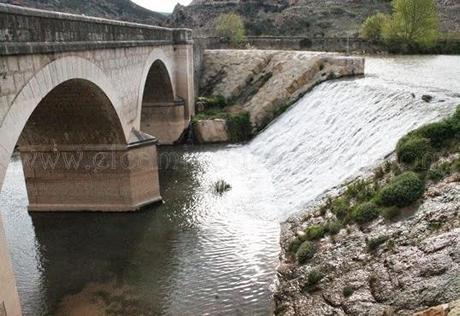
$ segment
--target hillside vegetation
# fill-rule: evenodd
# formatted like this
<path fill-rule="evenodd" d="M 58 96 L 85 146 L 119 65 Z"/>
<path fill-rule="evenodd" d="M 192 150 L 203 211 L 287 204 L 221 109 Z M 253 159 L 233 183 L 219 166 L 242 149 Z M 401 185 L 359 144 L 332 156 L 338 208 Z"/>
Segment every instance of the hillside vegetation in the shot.
<path fill-rule="evenodd" d="M 204 36 L 215 35 L 215 20 L 223 13 L 234 12 L 240 14 L 244 19 L 248 35 L 271 35 L 320 37 L 353 36 L 358 36 L 360 26 L 366 18 L 379 12 L 391 13 L 391 1 L 387 0 L 266 0 L 232 0 L 228 1 L 208 0 L 196 0 L 186 7 L 178 5 L 168 20 L 168 24 L 179 27 L 189 27 L 195 29 L 197 35 Z M 438 0 L 438 6 L 442 31 L 453 33 L 460 32 L 460 2 L 455 0 Z"/>

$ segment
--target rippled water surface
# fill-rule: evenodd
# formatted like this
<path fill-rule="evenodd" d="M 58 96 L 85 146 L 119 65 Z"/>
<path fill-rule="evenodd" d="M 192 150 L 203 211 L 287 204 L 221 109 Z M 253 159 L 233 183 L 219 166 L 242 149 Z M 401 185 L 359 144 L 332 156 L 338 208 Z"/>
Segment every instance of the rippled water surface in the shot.
<path fill-rule="evenodd" d="M 275 283 L 278 252 L 279 223 L 322 193 L 375 164 L 392 151 L 398 138 L 411 129 L 449 114 L 460 101 L 460 56 L 426 56 L 422 57 L 368 58 L 366 78 L 328 82 L 314 89 L 248 145 L 240 146 L 180 147 L 161 150 L 161 182 L 165 204 L 132 214 L 27 214 L 27 199 L 20 161 L 12 159 L 0 199 L 23 308 L 25 315 L 59 314 L 63 315 L 96 314 L 104 309 L 115 315 L 224 315 L 268 315 L 272 310 L 272 291 Z M 222 179 L 231 184 L 233 189 L 222 195 L 214 194 L 213 183 Z M 434 101 L 428 104 L 420 100 L 423 94 L 434 95 Z"/>

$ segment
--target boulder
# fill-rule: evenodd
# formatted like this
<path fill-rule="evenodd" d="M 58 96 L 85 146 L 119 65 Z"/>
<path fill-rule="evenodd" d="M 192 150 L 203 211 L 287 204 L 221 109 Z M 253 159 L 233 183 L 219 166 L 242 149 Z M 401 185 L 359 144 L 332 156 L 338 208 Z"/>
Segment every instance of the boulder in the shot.
<path fill-rule="evenodd" d="M 222 119 L 212 119 L 208 120 L 201 120 L 194 122 L 193 127 L 194 134 L 198 142 L 203 144 L 206 143 L 220 143 L 229 141 L 229 137 L 227 129 L 226 121 Z"/>

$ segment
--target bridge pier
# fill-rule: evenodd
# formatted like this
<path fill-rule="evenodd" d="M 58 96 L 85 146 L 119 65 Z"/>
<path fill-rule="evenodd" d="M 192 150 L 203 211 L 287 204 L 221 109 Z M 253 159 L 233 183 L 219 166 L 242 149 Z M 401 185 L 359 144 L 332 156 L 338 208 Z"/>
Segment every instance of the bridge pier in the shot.
<path fill-rule="evenodd" d="M 29 211 L 93 211 L 120 212 L 135 211 L 146 205 L 161 201 L 158 173 L 157 159 L 156 140 L 145 134 L 136 133 L 136 139 L 127 146 L 96 145 L 68 146 L 61 146 L 57 148 L 47 145 L 23 146 L 19 148 L 21 156 L 29 201 Z"/>

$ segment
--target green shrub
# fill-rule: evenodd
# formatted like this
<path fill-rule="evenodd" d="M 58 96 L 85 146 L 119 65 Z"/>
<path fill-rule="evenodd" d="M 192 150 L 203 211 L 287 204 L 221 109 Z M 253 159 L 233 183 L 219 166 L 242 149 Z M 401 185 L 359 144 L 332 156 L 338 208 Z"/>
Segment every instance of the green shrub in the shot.
<path fill-rule="evenodd" d="M 250 114 L 247 112 L 242 112 L 237 114 L 229 114 L 227 117 L 226 123 L 229 135 L 230 140 L 233 142 L 242 142 L 247 141 L 251 138 L 252 134 L 252 127 L 250 119 Z"/>
<path fill-rule="evenodd" d="M 429 157 L 432 152 L 432 148 L 430 144 L 430 139 L 422 138 L 418 136 L 413 134 L 409 134 L 401 139 L 398 143 L 396 150 L 399 161 L 404 163 L 411 164 L 418 161 L 423 161 Z"/>
<path fill-rule="evenodd" d="M 301 244 L 305 241 L 297 237 L 290 243 L 288 250 L 290 252 L 295 254 L 298 250 L 301 245 Z"/>
<path fill-rule="evenodd" d="M 392 169 L 393 165 L 391 161 L 387 160 L 384 162 L 384 166 L 383 168 L 385 173 L 390 173 L 388 172 L 392 171 Z"/>
<path fill-rule="evenodd" d="M 368 200 L 375 194 L 375 190 L 371 182 L 364 180 L 360 179 L 348 185 L 347 190 L 345 194 L 350 198 L 353 198 L 360 202 Z"/>
<path fill-rule="evenodd" d="M 231 13 L 222 14 L 217 18 L 215 27 L 216 33 L 219 37 L 223 37 L 230 41 L 231 44 L 235 46 L 239 45 L 244 40 L 245 34 L 245 27 L 244 22 L 240 15 L 236 13 L 230 12 Z"/>
<path fill-rule="evenodd" d="M 307 280 L 303 288 L 304 291 L 311 292 L 315 290 L 317 288 L 316 287 L 321 280 L 324 279 L 324 275 L 321 271 L 317 270 L 312 270 L 308 273 L 307 278 Z"/>
<path fill-rule="evenodd" d="M 386 236 L 381 236 L 367 240 L 367 247 L 370 252 L 376 251 L 378 247 L 383 244 L 388 240 L 388 237 Z"/>
<path fill-rule="evenodd" d="M 321 271 L 317 270 L 313 269 L 315 270 L 311 270 L 308 274 L 307 279 L 305 286 L 307 290 L 309 290 L 314 289 L 319 282 L 324 278 L 324 274 Z"/>
<path fill-rule="evenodd" d="M 341 219 L 345 218 L 348 214 L 350 204 L 348 199 L 341 197 L 343 198 L 338 198 L 334 199 L 331 203 L 331 211 L 335 214 L 337 218 Z"/>
<path fill-rule="evenodd" d="M 376 41 L 380 41 L 382 34 L 382 30 L 384 26 L 389 21 L 390 17 L 382 13 L 378 13 L 374 15 L 367 18 L 362 25 L 360 31 L 360 36 L 367 40 Z"/>
<path fill-rule="evenodd" d="M 432 146 L 438 148 L 442 147 L 446 142 L 455 136 L 455 132 L 452 126 L 447 119 L 446 121 L 437 122 L 425 125 L 416 130 L 414 133 L 422 138 L 429 139 Z"/>
<path fill-rule="evenodd" d="M 221 95 L 216 95 L 218 96 L 202 97 L 198 97 L 196 102 L 200 102 L 205 105 L 204 106 L 206 110 L 212 109 L 216 110 L 221 109 L 227 106 L 227 102 L 225 98 Z"/>
<path fill-rule="evenodd" d="M 331 220 L 326 223 L 325 228 L 326 232 L 330 234 L 330 235 L 334 235 L 338 234 L 343 227 L 342 223 L 340 221 L 336 220 Z"/>
<path fill-rule="evenodd" d="M 380 166 L 379 167 L 375 169 L 374 174 L 374 180 L 378 180 L 382 179 L 385 175 L 384 167 Z"/>
<path fill-rule="evenodd" d="M 199 121 L 201 120 L 214 119 L 224 119 L 228 116 L 227 115 L 226 113 L 216 109 L 209 109 L 194 116 L 192 122 L 194 124 Z"/>
<path fill-rule="evenodd" d="M 452 171 L 455 172 L 460 172 L 460 159 L 457 159 L 453 162 L 452 167 Z"/>
<path fill-rule="evenodd" d="M 347 286 L 343 288 L 343 296 L 346 298 L 350 297 L 354 292 L 353 288 L 352 288 L 348 286 Z"/>
<path fill-rule="evenodd" d="M 434 47 L 438 41 L 439 33 L 439 19 L 435 0 L 393 0 L 393 13 L 388 22 L 383 24 L 382 31 L 382 36 L 386 44 L 391 48 L 404 51 L 411 51 Z"/>
<path fill-rule="evenodd" d="M 457 107 L 456 111 L 447 121 L 449 125 L 450 125 L 452 130 L 457 138 L 460 137 L 460 105 L 458 106 Z"/>
<path fill-rule="evenodd" d="M 417 200 L 423 195 L 424 191 L 424 184 L 422 180 L 413 172 L 406 172 L 396 177 L 387 185 L 381 190 L 379 197 L 379 201 L 382 205 L 387 206 L 394 206 L 403 207 L 407 206 L 411 204 Z"/>
<path fill-rule="evenodd" d="M 296 253 L 296 257 L 299 264 L 304 264 L 314 256 L 316 250 L 314 245 L 311 241 L 306 241 L 301 244 Z"/>
<path fill-rule="evenodd" d="M 400 208 L 395 206 L 391 206 L 391 207 L 382 208 L 380 211 L 381 215 L 386 219 L 388 220 L 392 220 L 401 215 L 401 210 Z"/>
<path fill-rule="evenodd" d="M 354 208 L 351 215 L 353 220 L 358 223 L 362 224 L 370 222 L 375 219 L 379 216 L 379 213 L 378 208 L 376 204 L 372 202 L 368 202 L 357 205 Z"/>
<path fill-rule="evenodd" d="M 453 168 L 448 162 L 444 162 L 437 166 L 431 168 L 428 173 L 428 178 L 431 180 L 435 181 L 439 181 L 450 174 Z"/>
<path fill-rule="evenodd" d="M 315 225 L 308 227 L 305 231 L 307 241 L 308 240 L 317 240 L 322 238 L 326 234 L 325 229 L 323 225 Z"/>

